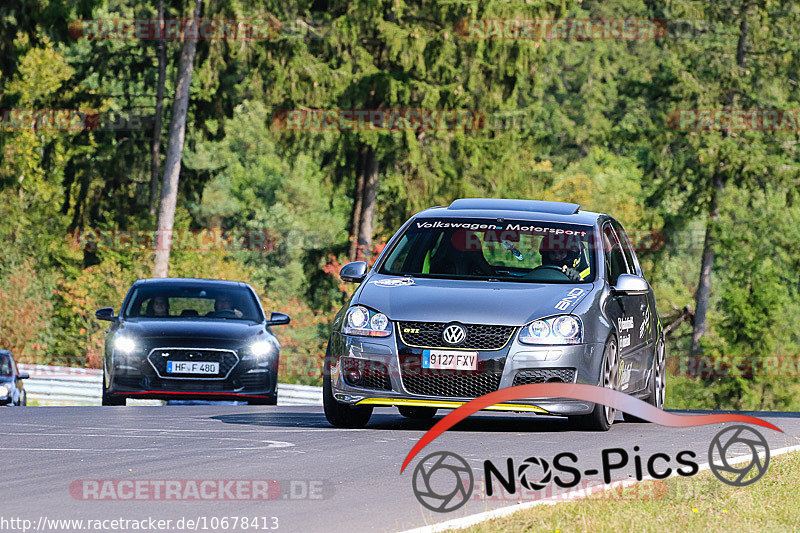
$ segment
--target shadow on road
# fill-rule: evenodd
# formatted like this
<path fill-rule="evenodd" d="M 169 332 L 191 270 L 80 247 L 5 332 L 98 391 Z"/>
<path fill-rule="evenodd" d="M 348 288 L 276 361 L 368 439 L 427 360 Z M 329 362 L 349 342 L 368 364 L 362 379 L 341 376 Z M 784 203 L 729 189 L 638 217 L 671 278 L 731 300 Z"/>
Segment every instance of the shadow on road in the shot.
<path fill-rule="evenodd" d="M 449 431 L 484 432 L 495 432 L 499 433 L 518 432 L 532 433 L 543 432 L 551 433 L 558 432 L 576 431 L 567 419 L 526 414 L 510 415 L 480 414 L 467 419 L 457 424 Z M 284 412 L 271 410 L 266 412 L 246 413 L 215 415 L 209 418 L 225 423 L 272 427 L 333 429 L 322 412 Z M 403 431 L 426 431 L 445 415 L 441 415 L 429 420 L 418 420 L 408 419 L 390 411 L 385 413 L 375 412 L 365 430 Z"/>

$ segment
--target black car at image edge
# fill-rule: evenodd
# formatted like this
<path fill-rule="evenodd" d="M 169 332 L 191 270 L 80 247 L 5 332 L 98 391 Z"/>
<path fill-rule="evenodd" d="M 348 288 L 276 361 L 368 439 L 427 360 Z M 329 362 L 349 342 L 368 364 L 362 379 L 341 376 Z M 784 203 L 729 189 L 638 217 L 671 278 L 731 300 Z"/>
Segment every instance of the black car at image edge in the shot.
<path fill-rule="evenodd" d="M 12 354 L 7 350 L 0 350 L 0 405 L 4 405 L 23 406 L 27 405 L 27 394 L 24 389 L 22 380 L 29 378 L 28 372 L 20 372 Z"/>

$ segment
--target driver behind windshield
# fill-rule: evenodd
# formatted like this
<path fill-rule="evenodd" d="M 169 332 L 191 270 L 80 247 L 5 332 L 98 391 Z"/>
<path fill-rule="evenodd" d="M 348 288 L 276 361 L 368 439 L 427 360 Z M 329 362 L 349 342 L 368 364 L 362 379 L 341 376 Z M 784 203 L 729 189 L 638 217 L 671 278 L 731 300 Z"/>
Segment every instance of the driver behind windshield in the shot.
<path fill-rule="evenodd" d="M 541 256 L 543 266 L 553 266 L 558 268 L 571 279 L 578 281 L 589 275 L 589 268 L 580 270 L 582 260 L 580 242 L 572 239 L 565 239 L 565 235 L 548 235 L 543 237 L 540 243 L 539 252 Z"/>
<path fill-rule="evenodd" d="M 215 310 L 213 314 L 214 315 L 221 315 L 233 313 L 237 318 L 242 316 L 244 314 L 240 310 L 235 308 L 233 298 L 224 292 L 215 299 L 214 308 Z M 225 313 L 227 311 L 230 313 Z"/>
<path fill-rule="evenodd" d="M 11 360 L 8 356 L 4 355 L 0 355 L 0 376 L 7 377 L 13 375 L 12 371 Z"/>

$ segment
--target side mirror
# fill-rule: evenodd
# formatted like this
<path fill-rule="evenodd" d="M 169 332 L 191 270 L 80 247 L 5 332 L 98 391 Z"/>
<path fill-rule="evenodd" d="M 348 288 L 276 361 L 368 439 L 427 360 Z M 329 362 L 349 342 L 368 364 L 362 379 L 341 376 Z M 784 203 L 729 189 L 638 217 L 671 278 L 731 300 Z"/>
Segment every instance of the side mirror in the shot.
<path fill-rule="evenodd" d="M 267 325 L 273 326 L 276 325 L 284 325 L 290 323 L 290 319 L 289 315 L 282 313 L 276 312 L 272 312 L 268 321 L 267 320 Z"/>
<path fill-rule="evenodd" d="M 105 307 L 107 308 L 102 308 L 96 311 L 95 315 L 96 319 L 101 320 L 110 321 L 114 321 L 118 318 L 114 316 L 114 312 L 113 307 Z"/>
<path fill-rule="evenodd" d="M 366 277 L 367 269 L 367 263 L 363 261 L 357 261 L 355 262 L 348 263 L 343 266 L 340 272 L 340 277 L 343 281 L 360 283 Z"/>
<path fill-rule="evenodd" d="M 649 285 L 645 279 L 639 276 L 630 274 L 620 274 L 616 284 L 612 289 L 614 292 L 628 295 L 645 294 L 649 292 Z"/>
<path fill-rule="evenodd" d="M 27 372 L 20 372 L 17 377 L 20 379 L 28 379 L 30 378 L 30 374 Z"/>

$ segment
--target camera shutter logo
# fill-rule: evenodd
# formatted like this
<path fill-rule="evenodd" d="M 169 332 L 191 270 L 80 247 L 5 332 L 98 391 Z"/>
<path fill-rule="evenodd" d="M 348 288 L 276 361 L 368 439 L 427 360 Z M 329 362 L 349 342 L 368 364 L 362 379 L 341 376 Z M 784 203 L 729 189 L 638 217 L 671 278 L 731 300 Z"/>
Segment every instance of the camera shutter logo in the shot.
<path fill-rule="evenodd" d="M 726 484 L 738 487 L 750 485 L 760 479 L 767 470 L 770 458 L 770 453 L 767 441 L 759 432 L 745 425 L 735 425 L 722 430 L 713 438 L 709 448 L 709 462 L 710 468 L 716 477 Z M 743 459 L 732 464 L 728 461 L 737 457 Z M 758 455 L 763 454 L 763 458 Z"/>
<path fill-rule="evenodd" d="M 536 457 L 529 457 L 520 464 L 518 470 L 518 474 L 520 485 L 529 490 L 537 491 L 545 488 L 550 483 L 552 476 L 552 472 L 549 464 L 545 459 Z M 541 475 L 538 476 L 538 481 L 534 481 L 535 477 L 533 472 L 537 468 L 541 470 Z"/>
<path fill-rule="evenodd" d="M 446 344 L 457 345 L 462 343 L 466 339 L 467 333 L 466 328 L 460 324 L 456 323 L 452 323 L 445 328 L 442 334 L 442 338 Z"/>
<path fill-rule="evenodd" d="M 472 470 L 462 457 L 450 452 L 434 452 L 421 460 L 414 470 L 412 481 L 412 488 L 417 499 L 424 507 L 436 512 L 451 512 L 461 507 L 470 499 L 474 486 L 474 478 Z"/>

